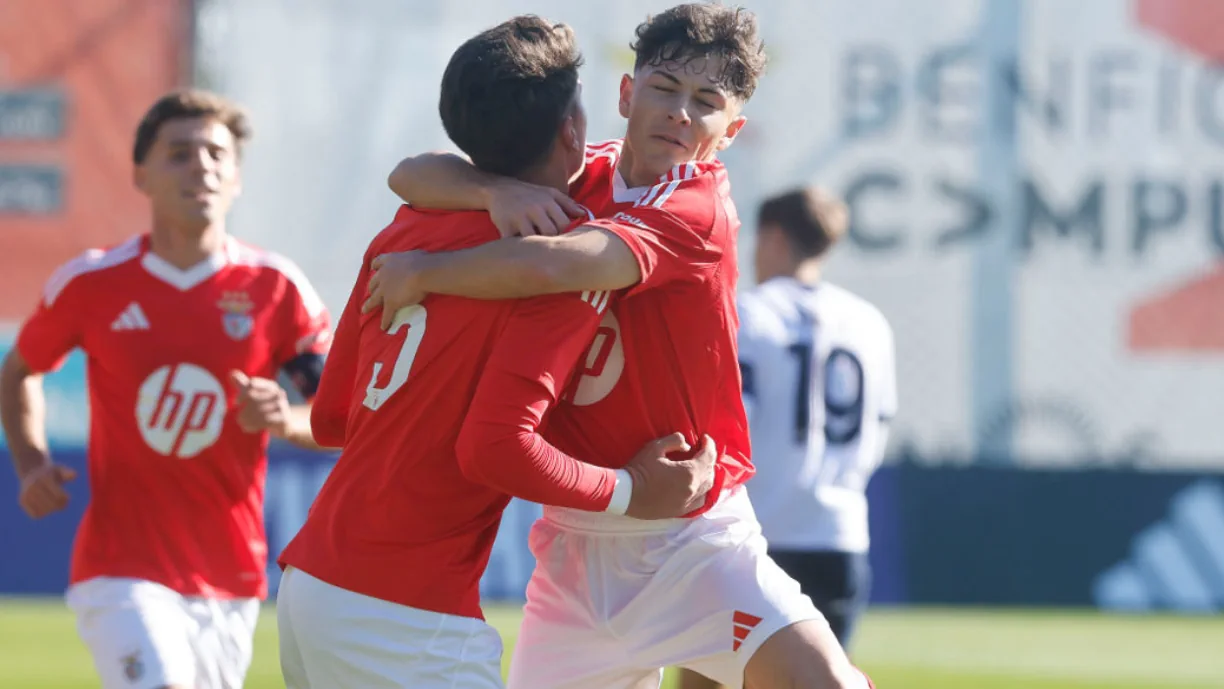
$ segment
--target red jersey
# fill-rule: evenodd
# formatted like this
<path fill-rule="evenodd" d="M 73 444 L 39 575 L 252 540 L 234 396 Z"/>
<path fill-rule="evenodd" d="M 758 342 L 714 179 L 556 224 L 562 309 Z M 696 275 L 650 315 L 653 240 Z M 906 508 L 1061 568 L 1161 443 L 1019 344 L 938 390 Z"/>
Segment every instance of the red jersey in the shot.
<path fill-rule="evenodd" d="M 646 442 L 679 431 L 696 448 L 703 433 L 712 437 L 721 453 L 716 484 L 704 508 L 712 506 L 719 492 L 748 480 L 753 474 L 747 420 L 742 401 L 736 337 L 739 326 L 734 297 L 738 278 L 736 240 L 740 223 L 730 195 L 726 169 L 718 162 L 680 164 L 651 187 L 628 189 L 617 171 L 622 143 L 615 141 L 589 146 L 585 171 L 571 189 L 572 195 L 602 218 L 589 224 L 614 233 L 627 244 L 638 261 L 643 279 L 612 305 L 587 356 L 581 377 L 556 411 L 545 437 L 563 451 L 586 460 L 619 468 Z"/>
<path fill-rule="evenodd" d="M 578 360 L 588 346 L 608 301 L 608 293 L 563 294 L 524 300 L 482 301 L 432 294 L 420 304 L 400 310 L 390 331 L 382 330 L 379 311 L 362 315 L 372 259 L 383 253 L 412 250 L 444 251 L 473 247 L 499 238 L 486 213 L 429 212 L 404 206 L 390 225 L 372 241 L 338 327 L 333 352 L 326 365 L 312 412 L 312 426 L 317 442 L 345 448 L 312 506 L 307 521 L 279 559 L 283 566 L 293 566 L 337 587 L 414 608 L 480 618 L 479 586 L 509 494 L 497 488 L 514 480 L 501 473 L 532 473 L 521 465 L 482 462 L 504 443 L 540 457 L 540 448 L 531 445 L 531 437 L 562 392 Z M 546 477 L 557 489 L 529 481 L 520 497 L 587 509 L 606 508 L 615 483 L 612 471 L 570 462 L 567 475 Z M 525 400 L 507 412 L 522 420 L 523 431 L 498 436 L 476 420 L 465 427 L 465 418 L 479 389 L 482 398 Z M 529 376 L 510 374 L 506 387 L 492 390 L 481 377 L 486 368 L 502 372 L 533 371 Z"/>
<path fill-rule="evenodd" d="M 326 353 L 330 338 L 326 309 L 299 269 L 287 260 L 228 238 L 222 251 L 188 270 L 180 270 L 149 251 L 148 237 L 142 235 L 107 251 L 89 251 L 64 265 L 50 278 L 36 312 L 23 325 L 15 346 L 34 372 L 56 370 L 70 351 L 79 347 L 86 353 L 90 410 L 88 469 L 91 497 L 76 535 L 70 579 L 74 584 L 97 576 L 130 577 L 157 582 L 183 594 L 222 598 L 266 596 L 266 544 L 263 526 L 263 504 L 268 434 L 243 432 L 230 412 L 238 392 L 228 383 L 231 370 L 273 379 L 282 365 L 303 353 Z"/>

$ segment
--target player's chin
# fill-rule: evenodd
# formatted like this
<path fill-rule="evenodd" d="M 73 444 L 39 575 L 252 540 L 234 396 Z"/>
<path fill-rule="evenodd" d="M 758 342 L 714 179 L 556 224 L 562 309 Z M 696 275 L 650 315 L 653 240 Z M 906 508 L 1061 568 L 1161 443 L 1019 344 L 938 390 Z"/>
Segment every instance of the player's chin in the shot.
<path fill-rule="evenodd" d="M 195 223 L 210 224 L 222 221 L 226 216 L 229 207 L 216 203 L 210 203 L 206 204 L 194 205 L 184 209 L 184 219 Z"/>

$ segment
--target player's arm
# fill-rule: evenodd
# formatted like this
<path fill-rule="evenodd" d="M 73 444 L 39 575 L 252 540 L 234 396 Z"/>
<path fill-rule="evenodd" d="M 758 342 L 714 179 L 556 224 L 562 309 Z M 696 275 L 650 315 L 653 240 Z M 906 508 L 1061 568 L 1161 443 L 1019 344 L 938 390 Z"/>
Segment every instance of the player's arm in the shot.
<path fill-rule="evenodd" d="M 311 424 L 312 404 L 290 404 L 289 419 L 286 430 L 281 437 L 292 444 L 305 449 L 318 450 L 328 449 L 328 447 L 317 442 L 314 437 Z"/>
<path fill-rule="evenodd" d="M 325 361 L 324 355 L 312 351 L 297 356 L 282 366 L 281 370 L 298 396 L 307 402 L 291 404 L 287 391 L 275 380 L 258 377 L 249 377 L 239 371 L 231 371 L 231 380 L 239 392 L 236 402 L 238 424 L 246 432 L 257 432 L 267 429 L 272 435 L 304 449 L 320 450 L 327 448 L 314 440 L 311 425 L 313 399 L 318 388 Z"/>
<path fill-rule="evenodd" d="M 608 507 L 618 486 L 616 471 L 584 463 L 544 441 L 538 432 L 551 408 L 558 402 L 579 360 L 593 338 L 603 310 L 607 308 L 611 295 L 603 291 L 583 295 L 569 294 L 519 301 L 486 363 L 456 445 L 461 470 L 470 479 L 532 502 L 600 512 Z M 539 347 L 539 333 L 548 333 L 549 347 Z M 630 488 L 626 479 L 621 480 L 621 495 Z"/>
<path fill-rule="evenodd" d="M 41 375 L 31 370 L 18 350 L 14 349 L 8 353 L 0 370 L 0 415 L 13 464 L 19 477 L 23 477 L 37 469 L 50 463 L 50 455 L 45 430 L 45 399 Z"/>
<path fill-rule="evenodd" d="M 419 283 L 415 286 L 420 295 L 435 292 L 475 298 L 509 298 L 587 290 L 618 290 L 631 287 L 630 294 L 656 288 L 677 280 L 701 279 L 721 261 L 723 237 L 711 237 L 714 209 L 721 201 L 709 178 L 693 178 L 661 183 L 642 196 L 645 201 L 609 218 L 588 220 L 572 232 L 556 237 L 533 237 L 504 240 L 468 250 L 444 254 L 418 255 L 415 259 L 421 266 Z"/>
<path fill-rule="evenodd" d="M 360 333 L 360 305 L 364 295 L 364 285 L 369 275 L 367 265 L 363 265 L 337 326 L 330 354 L 323 368 L 309 418 L 309 427 L 315 441 L 325 447 L 343 447 L 346 436 L 347 423 L 352 403 L 352 396 L 356 378 L 358 349 Z"/>
<path fill-rule="evenodd" d="M 291 321 L 291 348 L 282 357 L 281 370 L 305 402 L 289 406 L 285 424 L 279 433 L 280 437 L 297 446 L 309 449 L 320 449 L 341 447 L 343 435 L 342 429 L 338 443 L 334 433 L 325 433 L 321 439 L 316 438 L 312 422 L 315 405 L 319 403 L 323 392 L 322 383 L 333 342 L 329 316 L 317 294 L 304 277 L 300 277 L 295 283 L 294 297 L 290 299 Z M 343 411 L 335 412 L 337 401 L 323 397 L 324 413 L 343 414 L 338 426 L 343 429 L 344 420 L 347 416 L 347 398 L 343 398 Z M 344 361 L 338 368 L 342 369 L 353 365 L 353 361 Z"/>
<path fill-rule="evenodd" d="M 403 159 L 388 177 L 388 185 L 393 192 L 407 203 L 419 207 L 452 210 L 485 210 L 504 236 L 557 235 L 570 224 L 570 218 L 584 216 L 582 208 L 565 194 L 555 189 L 483 172 L 462 157 L 448 153 L 434 152 Z"/>
<path fill-rule="evenodd" d="M 294 445 L 305 449 L 322 450 L 328 447 L 317 442 L 314 437 L 311 424 L 312 404 L 308 403 L 289 405 L 289 411 L 285 428 L 280 437 Z"/>
<path fill-rule="evenodd" d="M 320 298 L 298 268 L 285 259 L 277 259 L 277 268 L 287 281 L 276 331 L 272 335 L 277 346 L 272 356 L 305 403 L 291 404 L 287 392 L 276 380 L 253 376 L 240 371 L 231 371 L 231 380 L 238 389 L 236 414 L 239 427 L 248 432 L 268 431 L 273 435 L 305 449 L 319 450 L 325 447 L 314 440 L 311 425 L 311 401 L 316 393 L 324 366 L 324 358 L 332 344 L 328 313 Z"/>
<path fill-rule="evenodd" d="M 620 289 L 636 284 L 641 276 L 637 261 L 626 243 L 610 232 L 582 227 L 558 237 L 535 237 L 504 239 L 461 251 L 432 253 L 416 251 L 382 255 L 376 258 L 373 266 L 376 272 L 369 285 L 373 304 L 384 298 L 392 310 L 419 301 L 425 294 L 434 293 L 481 299 L 508 299 L 570 292 Z"/>
<path fill-rule="evenodd" d="M 35 313 L 22 327 L 15 345 L 8 353 L 0 369 L 0 417 L 10 454 L 20 485 L 19 504 L 30 517 L 37 519 L 67 507 L 69 496 L 63 484 L 76 478 L 75 469 L 53 463 L 46 435 L 43 373 L 58 368 L 71 350 L 80 344 L 77 313 L 72 300 L 80 294 L 63 294 L 64 286 L 59 293 L 46 295 Z"/>
<path fill-rule="evenodd" d="M 609 303 L 607 292 L 547 296 L 521 302 L 501 335 L 485 367 L 456 446 L 461 469 L 468 478 L 529 501 L 591 511 L 610 511 L 640 518 L 674 517 L 691 512 L 713 484 L 716 454 L 708 438 L 698 456 L 688 461 L 670 461 L 667 453 L 690 450 L 679 433 L 647 444 L 623 470 L 615 471 L 578 460 L 545 441 L 539 430 L 557 401 L 592 339 L 601 313 Z M 602 464 L 623 465 L 626 458 L 602 458 Z M 549 347 L 539 347 L 540 333 L 548 333 Z"/>
<path fill-rule="evenodd" d="M 267 431 L 272 435 L 302 448 L 316 450 L 324 448 L 312 438 L 310 425 L 311 403 L 291 403 L 286 390 L 276 380 L 255 376 L 249 376 L 242 371 L 234 370 L 230 374 L 231 382 L 238 391 L 235 402 L 237 423 L 242 430 L 251 433 Z M 306 370 L 320 370 L 324 361 L 321 355 L 306 354 L 296 358 L 292 364 Z M 299 394 L 306 394 L 299 388 Z"/>
<path fill-rule="evenodd" d="M 10 454 L 20 485 L 19 504 L 29 516 L 37 519 L 67 507 L 69 497 L 62 484 L 75 478 L 75 471 L 71 468 L 54 464 L 51 459 L 45 431 L 45 400 L 41 374 L 31 371 L 18 350 L 13 348 L 6 357 L 0 371 L 0 415 Z"/>
<path fill-rule="evenodd" d="M 609 219 L 590 221 L 562 236 L 505 239 L 462 251 L 433 253 L 413 252 L 381 255 L 374 260 L 376 272 L 370 283 L 370 297 L 362 308 L 367 313 L 382 306 L 386 322 L 390 311 L 420 302 L 429 292 L 481 299 L 504 299 L 589 290 L 615 290 L 631 287 L 634 293 L 661 286 L 673 281 L 703 274 L 718 263 L 722 249 L 698 228 L 663 208 L 650 206 L 632 208 L 633 214 L 621 213 Z"/>

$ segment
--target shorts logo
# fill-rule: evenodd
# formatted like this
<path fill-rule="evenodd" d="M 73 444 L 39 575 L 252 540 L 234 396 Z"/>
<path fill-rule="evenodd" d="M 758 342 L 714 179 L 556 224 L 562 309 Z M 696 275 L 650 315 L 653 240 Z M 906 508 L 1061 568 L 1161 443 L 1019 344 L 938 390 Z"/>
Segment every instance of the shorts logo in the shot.
<path fill-rule="evenodd" d="M 160 367 L 144 381 L 139 389 L 136 412 L 138 429 L 148 446 L 160 454 L 181 459 L 191 458 L 215 443 L 221 434 L 227 401 L 226 393 L 220 382 L 209 371 L 194 365 L 185 363 Z"/>
<path fill-rule="evenodd" d="M 248 337 L 253 330 L 254 320 L 250 313 L 255 306 L 246 292 L 224 292 L 221 300 L 216 303 L 223 313 L 222 317 L 223 327 L 227 335 L 235 340 L 242 340 Z"/>
<path fill-rule="evenodd" d="M 733 651 L 738 651 L 742 645 L 743 642 L 752 631 L 762 620 L 762 618 L 739 611 L 735 611 L 733 617 Z"/>
<path fill-rule="evenodd" d="M 130 682 L 136 682 L 142 678 L 144 674 L 144 667 L 140 657 L 140 651 L 121 657 L 124 675 Z"/>

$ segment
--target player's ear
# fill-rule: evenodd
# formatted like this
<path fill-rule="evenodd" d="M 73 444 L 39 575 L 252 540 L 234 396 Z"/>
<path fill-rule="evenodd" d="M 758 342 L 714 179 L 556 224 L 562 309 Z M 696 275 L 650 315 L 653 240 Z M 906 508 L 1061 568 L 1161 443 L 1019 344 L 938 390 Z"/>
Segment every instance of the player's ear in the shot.
<path fill-rule="evenodd" d="M 717 151 L 723 151 L 730 147 L 734 140 L 742 129 L 747 120 L 745 116 L 739 115 L 730 122 L 724 134 L 720 139 L 717 146 Z"/>
<path fill-rule="evenodd" d="M 576 152 L 585 152 L 585 137 L 580 133 L 578 123 L 574 116 L 567 117 L 565 133 L 567 141 L 566 142 L 570 150 Z"/>
<path fill-rule="evenodd" d="M 620 86 L 620 96 L 618 106 L 620 115 L 627 119 L 631 108 L 634 83 L 634 78 L 628 74 L 623 74 Z"/>
<path fill-rule="evenodd" d="M 576 123 L 572 114 L 566 116 L 562 121 L 559 129 L 557 133 L 557 143 L 562 149 L 568 153 L 572 152 L 576 149 L 577 143 L 577 130 Z"/>
<path fill-rule="evenodd" d="M 242 168 L 240 164 L 236 164 L 234 172 L 234 198 L 241 196 L 243 186 L 242 183 Z"/>

